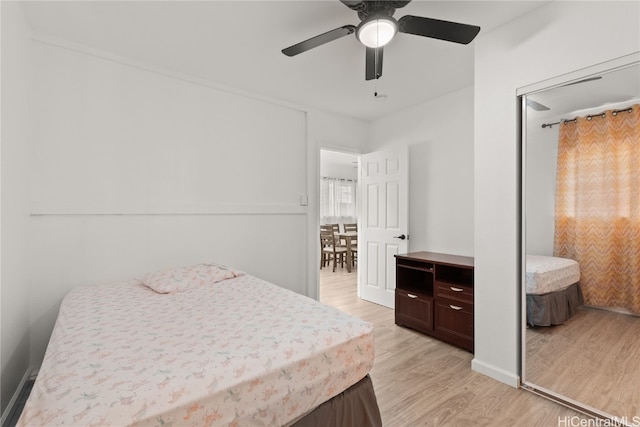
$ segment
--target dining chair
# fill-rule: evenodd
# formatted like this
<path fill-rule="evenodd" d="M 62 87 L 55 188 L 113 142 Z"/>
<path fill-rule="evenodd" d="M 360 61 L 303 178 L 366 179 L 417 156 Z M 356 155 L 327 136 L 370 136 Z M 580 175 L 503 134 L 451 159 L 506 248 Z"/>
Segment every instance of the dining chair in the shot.
<path fill-rule="evenodd" d="M 335 234 L 339 234 L 340 232 L 340 224 L 338 223 L 334 223 L 330 224 L 324 224 L 320 226 L 321 231 L 324 230 L 329 230 L 333 232 Z M 341 240 L 342 239 L 338 238 L 337 237 L 336 244 L 339 247 L 346 247 L 346 243 Z"/>
<path fill-rule="evenodd" d="M 346 223 L 343 225 L 345 232 L 357 232 L 357 223 L 349 224 Z"/>
<path fill-rule="evenodd" d="M 333 231 L 326 230 L 320 232 L 321 258 L 320 268 L 327 265 L 329 262 L 333 261 L 333 272 L 335 272 L 337 265 L 339 259 L 342 268 L 344 266 L 347 249 L 336 244 L 336 237 Z"/>
<path fill-rule="evenodd" d="M 330 254 L 325 252 L 325 248 L 327 248 L 327 242 L 323 238 L 323 233 L 333 233 L 332 227 L 327 225 L 320 225 L 320 252 L 321 256 L 320 265 L 320 269 L 329 264 L 330 260 Z"/>
<path fill-rule="evenodd" d="M 351 262 L 352 260 L 352 265 L 355 266 L 357 261 L 357 254 L 358 250 L 357 245 L 357 239 L 353 238 L 351 238 L 351 247 L 352 255 Z M 357 234 L 357 223 L 344 223 L 343 226 L 345 233 L 352 233 L 356 232 Z"/>
<path fill-rule="evenodd" d="M 351 233 L 356 232 L 357 234 L 357 223 L 349 224 L 345 223 L 343 226 L 345 231 L 345 233 Z M 351 241 L 351 245 L 353 252 L 357 251 L 357 239 L 352 238 Z"/>
<path fill-rule="evenodd" d="M 357 245 L 353 245 L 351 249 L 352 257 L 352 266 L 354 266 L 355 267 L 357 263 L 358 252 Z"/>

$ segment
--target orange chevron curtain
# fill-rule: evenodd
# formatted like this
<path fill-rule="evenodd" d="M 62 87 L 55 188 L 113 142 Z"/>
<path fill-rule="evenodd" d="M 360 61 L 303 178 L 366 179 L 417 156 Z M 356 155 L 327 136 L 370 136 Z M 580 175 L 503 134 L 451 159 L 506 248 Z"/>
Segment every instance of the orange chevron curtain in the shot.
<path fill-rule="evenodd" d="M 580 281 L 586 304 L 594 306 L 622 308 L 640 314 L 640 104 L 633 106 L 631 112 L 610 110 L 591 118 L 583 117 L 561 124 L 559 133 L 555 220 L 554 256 L 574 259 L 579 262 L 581 270 Z"/>

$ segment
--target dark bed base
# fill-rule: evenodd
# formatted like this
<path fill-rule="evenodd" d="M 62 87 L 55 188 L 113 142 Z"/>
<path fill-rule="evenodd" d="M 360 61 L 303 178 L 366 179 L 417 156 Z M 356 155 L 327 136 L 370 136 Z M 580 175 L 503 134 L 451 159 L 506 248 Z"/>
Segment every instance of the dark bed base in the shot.
<path fill-rule="evenodd" d="M 533 295 L 527 294 L 526 298 L 527 302 L 527 324 L 531 326 L 544 326 L 559 325 L 564 323 L 568 319 L 575 314 L 577 308 L 584 304 L 583 295 L 580 288 L 579 283 L 574 283 L 565 289 L 558 291 L 540 295 Z"/>
<path fill-rule="evenodd" d="M 322 404 L 293 424 L 292 427 L 346 427 L 350 426 L 365 427 L 381 427 L 382 425 L 379 409 L 374 391 L 372 382 L 368 374 L 367 376 L 343 392 Z"/>

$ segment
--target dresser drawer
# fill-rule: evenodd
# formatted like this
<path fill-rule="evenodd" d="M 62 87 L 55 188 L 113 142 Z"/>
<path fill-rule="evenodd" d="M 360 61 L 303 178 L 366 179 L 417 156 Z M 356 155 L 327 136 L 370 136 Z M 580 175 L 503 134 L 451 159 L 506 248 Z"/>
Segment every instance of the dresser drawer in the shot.
<path fill-rule="evenodd" d="M 473 326 L 474 322 L 473 315 L 473 307 L 472 303 L 465 303 L 452 300 L 438 299 L 435 303 L 434 315 L 435 319 L 434 325 L 437 332 L 444 335 L 448 336 L 451 341 L 472 351 L 474 334 Z"/>
<path fill-rule="evenodd" d="M 435 292 L 437 298 L 446 298 L 455 300 L 463 302 L 468 302 L 473 303 L 473 287 L 435 281 Z"/>
<path fill-rule="evenodd" d="M 428 332 L 433 330 L 433 299 L 428 296 L 410 292 L 399 289 L 396 289 L 395 298 L 395 323 L 399 325 L 410 327 L 419 331 Z"/>

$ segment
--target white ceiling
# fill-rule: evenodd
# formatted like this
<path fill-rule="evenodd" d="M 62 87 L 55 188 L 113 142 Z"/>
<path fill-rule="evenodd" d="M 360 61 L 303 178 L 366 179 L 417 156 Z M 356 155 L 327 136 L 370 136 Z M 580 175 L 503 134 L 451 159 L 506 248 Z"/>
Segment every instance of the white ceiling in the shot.
<path fill-rule="evenodd" d="M 604 73 L 578 80 L 579 83 L 570 84 L 543 91 L 529 96 L 529 98 L 549 108 L 549 110 L 541 111 L 536 111 L 530 108 L 527 112 L 528 119 L 532 122 L 556 122 L 563 119 L 572 119 L 586 111 L 593 115 L 593 109 L 599 109 L 603 111 L 612 107 L 618 108 L 640 102 L 640 65 L 635 65 Z"/>
<path fill-rule="evenodd" d="M 280 53 L 283 48 L 343 25 L 359 23 L 357 14 L 337 0 L 312 1 L 73 1 L 25 1 L 23 5 L 28 21 L 36 33 L 82 45 L 186 75 L 208 80 L 221 85 L 298 105 L 330 111 L 368 121 L 473 84 L 474 44 L 462 45 L 400 33 L 385 49 L 383 75 L 377 82 L 364 80 L 364 47 L 351 35 L 291 58 Z M 395 12 L 395 19 L 410 14 L 481 26 L 480 35 L 541 5 L 546 1 L 415 1 Z M 386 97 L 374 98 L 375 90 Z"/>
<path fill-rule="evenodd" d="M 338 167 L 351 168 L 357 168 L 358 159 L 359 155 L 328 150 L 321 150 L 321 164 L 324 163 L 334 165 Z"/>

